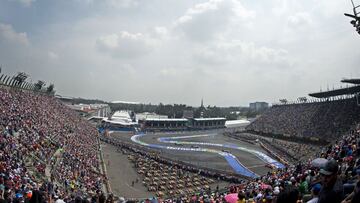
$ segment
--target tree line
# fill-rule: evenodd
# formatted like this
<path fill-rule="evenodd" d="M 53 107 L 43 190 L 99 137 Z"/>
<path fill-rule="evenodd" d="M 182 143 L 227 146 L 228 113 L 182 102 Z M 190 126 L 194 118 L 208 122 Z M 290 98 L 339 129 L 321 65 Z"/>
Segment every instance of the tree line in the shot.
<path fill-rule="evenodd" d="M 252 111 L 247 107 L 219 107 L 215 106 L 199 107 L 195 107 L 189 106 L 185 104 L 165 104 L 161 103 L 157 104 L 139 104 L 117 103 L 108 103 L 112 111 L 128 110 L 136 113 L 153 112 L 160 115 L 165 115 L 169 118 L 182 118 L 185 111 L 192 111 L 194 118 L 198 118 L 202 117 L 206 118 L 215 117 L 224 117 L 228 120 L 235 120 L 241 118 L 252 118 L 257 116 L 260 112 Z"/>

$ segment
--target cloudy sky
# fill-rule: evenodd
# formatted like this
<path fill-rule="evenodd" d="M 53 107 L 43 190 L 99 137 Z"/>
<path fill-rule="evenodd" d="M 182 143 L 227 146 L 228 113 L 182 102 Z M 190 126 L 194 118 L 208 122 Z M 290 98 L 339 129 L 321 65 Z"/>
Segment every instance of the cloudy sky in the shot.
<path fill-rule="evenodd" d="M 360 77 L 360 55 L 359 42 L 360 38 L 343 13 L 352 11 L 350 0 L 171 0 L 0 0 L 0 61 L 2 72 L 11 75 L 19 71 L 28 73 L 33 81 L 42 80 L 53 83 L 59 95 L 102 99 L 108 101 L 117 100 L 158 103 L 183 103 L 191 105 L 199 105 L 202 97 L 206 105 L 226 106 L 231 105 L 248 105 L 248 102 L 257 101 L 277 102 L 279 98 L 295 99 L 308 93 L 340 86 L 340 80 L 344 77 Z"/>

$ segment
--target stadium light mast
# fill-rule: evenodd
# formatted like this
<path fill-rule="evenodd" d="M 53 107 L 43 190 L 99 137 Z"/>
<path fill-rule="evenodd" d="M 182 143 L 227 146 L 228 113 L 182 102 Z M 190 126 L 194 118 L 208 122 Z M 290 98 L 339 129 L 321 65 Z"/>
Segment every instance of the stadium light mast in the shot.
<path fill-rule="evenodd" d="M 355 20 L 351 20 L 350 23 L 355 27 L 357 32 L 358 32 L 359 35 L 360 33 L 360 17 L 358 16 L 360 13 L 358 10 L 360 9 L 360 5 L 355 5 L 353 1 L 354 0 L 351 0 L 351 1 L 353 8 L 353 14 L 344 13 L 345 16 L 353 18 Z"/>
<path fill-rule="evenodd" d="M 45 82 L 41 80 L 37 80 L 39 81 L 35 83 L 34 86 L 35 90 L 37 91 L 41 91 L 44 86 L 45 86 Z"/>

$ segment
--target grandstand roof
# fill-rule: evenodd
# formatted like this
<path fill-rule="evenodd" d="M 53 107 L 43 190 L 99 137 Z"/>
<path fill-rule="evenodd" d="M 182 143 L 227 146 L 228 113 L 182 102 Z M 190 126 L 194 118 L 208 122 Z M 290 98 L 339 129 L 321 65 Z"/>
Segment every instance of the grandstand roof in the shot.
<path fill-rule="evenodd" d="M 226 120 L 226 118 L 222 118 L 221 117 L 217 118 L 194 118 L 195 121 L 206 121 L 221 120 Z"/>
<path fill-rule="evenodd" d="M 116 104 L 140 104 L 140 102 L 136 102 L 126 101 L 113 101 L 109 103 Z"/>
<path fill-rule="evenodd" d="M 166 115 L 161 115 L 154 113 L 146 112 L 142 112 L 144 113 L 137 113 L 136 115 L 136 119 L 139 120 L 145 120 L 146 118 L 150 119 L 151 118 L 159 118 L 168 119 L 168 116 Z"/>
<path fill-rule="evenodd" d="M 143 120 L 148 121 L 159 121 L 174 122 L 185 122 L 189 121 L 187 119 L 179 118 L 165 118 L 167 119 L 163 118 L 146 118 Z"/>
<path fill-rule="evenodd" d="M 311 93 L 308 95 L 314 97 L 319 98 L 326 98 L 336 96 L 344 95 L 348 95 L 355 94 L 360 92 L 360 85 L 356 85 L 358 86 L 354 86 L 345 88 L 338 89 L 322 92 L 315 93 Z"/>
<path fill-rule="evenodd" d="M 250 124 L 250 121 L 246 120 L 229 120 L 225 122 L 225 126 L 228 128 L 233 128 L 246 126 Z"/>
<path fill-rule="evenodd" d="M 112 118 L 117 119 L 131 119 L 130 114 L 129 116 L 129 112 L 125 111 L 116 111 L 112 116 Z"/>
<path fill-rule="evenodd" d="M 341 81 L 341 82 L 346 83 L 356 84 L 360 84 L 360 79 L 344 79 L 342 80 Z"/>
<path fill-rule="evenodd" d="M 123 126 L 128 126 L 137 125 L 137 122 L 132 122 L 124 120 L 110 120 L 107 118 L 103 118 L 102 121 L 109 123 L 116 124 L 125 125 Z"/>

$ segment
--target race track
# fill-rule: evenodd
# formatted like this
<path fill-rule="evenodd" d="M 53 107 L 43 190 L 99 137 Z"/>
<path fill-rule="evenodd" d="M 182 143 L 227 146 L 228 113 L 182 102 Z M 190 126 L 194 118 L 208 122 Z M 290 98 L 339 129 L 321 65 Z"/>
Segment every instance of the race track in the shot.
<path fill-rule="evenodd" d="M 192 155 L 194 160 L 198 160 L 202 158 L 206 159 L 210 156 L 215 158 L 209 159 L 208 165 L 216 165 L 221 166 L 220 161 L 213 156 L 221 157 L 233 171 L 241 175 L 253 178 L 258 177 L 258 171 L 260 176 L 265 172 L 264 167 L 265 164 L 271 164 L 278 168 L 283 168 L 284 165 L 270 157 L 258 148 L 242 143 L 237 143 L 232 140 L 226 140 L 223 136 L 216 132 L 214 133 L 203 133 L 186 135 L 184 134 L 137 134 L 131 137 L 132 142 L 148 147 L 162 150 L 167 153 L 176 154 L 181 160 L 183 158 L 182 154 L 187 156 Z M 240 160 L 236 158 L 240 156 Z M 232 142 L 225 142 L 230 141 Z"/>

